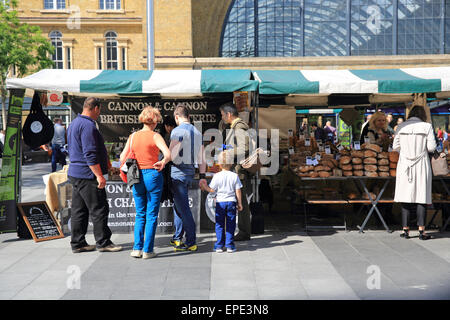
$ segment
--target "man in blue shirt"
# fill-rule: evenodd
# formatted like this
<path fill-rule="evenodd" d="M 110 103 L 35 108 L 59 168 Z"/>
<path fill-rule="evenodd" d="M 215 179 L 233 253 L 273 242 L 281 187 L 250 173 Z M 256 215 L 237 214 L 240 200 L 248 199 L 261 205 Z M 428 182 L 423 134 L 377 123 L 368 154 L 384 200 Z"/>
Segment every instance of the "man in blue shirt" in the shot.
<path fill-rule="evenodd" d="M 112 233 L 107 224 L 109 209 L 105 190 L 106 182 L 104 175 L 108 173 L 108 157 L 103 137 L 98 130 L 95 121 L 99 118 L 101 108 L 99 99 L 89 96 L 84 103 L 82 114 L 73 120 L 68 129 L 68 144 L 70 163 L 68 171 L 68 178 L 73 186 L 71 216 L 71 246 L 74 253 L 97 250 L 101 252 L 111 252 L 120 251 L 122 247 L 114 245 L 110 239 Z M 88 227 L 89 215 L 91 215 L 96 246 L 87 244 L 85 236 Z"/>
<path fill-rule="evenodd" d="M 201 183 L 206 182 L 204 179 L 205 174 L 206 164 L 204 157 L 202 142 L 202 134 L 190 123 L 188 109 L 183 105 L 178 105 L 174 111 L 174 118 L 178 126 L 172 130 L 171 135 L 170 151 L 172 155 L 173 163 L 171 168 L 172 188 L 174 204 L 174 218 L 175 232 L 171 242 L 175 251 L 197 251 L 196 238 L 196 226 L 189 204 L 188 191 L 189 185 L 194 178 L 195 170 L 195 165 L 198 164 L 200 169 Z M 186 236 L 186 243 L 182 243 L 184 232 Z"/>
<path fill-rule="evenodd" d="M 66 142 L 66 131 L 62 124 L 62 120 L 59 118 L 54 118 L 54 134 L 53 138 L 51 142 L 52 155 L 51 160 L 52 168 L 52 172 L 55 172 L 57 167 L 57 163 L 59 163 L 64 167 L 66 164 L 66 154 L 61 151 L 61 148 L 63 148 Z"/>

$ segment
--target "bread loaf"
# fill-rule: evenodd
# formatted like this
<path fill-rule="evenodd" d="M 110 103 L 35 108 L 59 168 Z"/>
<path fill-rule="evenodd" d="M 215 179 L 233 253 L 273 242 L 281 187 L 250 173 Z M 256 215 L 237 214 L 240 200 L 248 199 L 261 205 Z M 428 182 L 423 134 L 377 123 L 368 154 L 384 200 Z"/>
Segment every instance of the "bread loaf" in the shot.
<path fill-rule="evenodd" d="M 365 150 L 364 153 L 364 158 L 376 158 L 377 156 L 377 152 L 370 150 Z"/>
<path fill-rule="evenodd" d="M 382 148 L 379 146 L 375 144 L 371 144 L 370 143 L 366 144 L 363 144 L 362 149 L 367 150 L 371 150 L 377 153 L 378 153 L 382 152 Z"/>
<path fill-rule="evenodd" d="M 352 164 L 362 164 L 363 160 L 360 158 L 352 158 Z"/>
<path fill-rule="evenodd" d="M 353 175 L 353 171 L 343 171 L 343 176 L 352 176 Z"/>
<path fill-rule="evenodd" d="M 395 151 L 391 151 L 393 152 L 389 152 L 389 158 L 390 162 L 393 162 L 397 163 L 399 159 L 399 153 Z"/>
<path fill-rule="evenodd" d="M 376 165 L 365 165 L 364 168 L 366 172 L 376 172 L 378 168 Z"/>
<path fill-rule="evenodd" d="M 338 167 L 338 161 L 333 158 L 329 159 L 329 161 L 333 163 L 334 167 Z"/>
<path fill-rule="evenodd" d="M 364 160 L 364 164 L 373 164 L 373 165 L 377 164 L 377 159 L 372 157 L 368 158 L 365 158 Z"/>
<path fill-rule="evenodd" d="M 341 169 L 344 171 L 349 171 L 353 170 L 353 166 L 351 164 L 347 164 L 345 165 L 341 165 Z"/>
<path fill-rule="evenodd" d="M 378 166 L 378 170 L 382 172 L 389 172 L 389 168 L 390 170 L 389 166 Z"/>
<path fill-rule="evenodd" d="M 393 162 L 390 162 L 389 164 L 389 168 L 392 169 L 396 169 L 397 167 L 397 163 Z"/>
<path fill-rule="evenodd" d="M 321 155 L 321 159 L 325 160 L 329 160 L 333 159 L 334 161 L 334 155 L 332 154 L 328 154 L 324 153 Z"/>
<path fill-rule="evenodd" d="M 389 164 L 389 160 L 387 159 L 379 159 L 378 161 L 378 165 L 383 166 L 388 166 Z"/>
<path fill-rule="evenodd" d="M 364 171 L 362 170 L 355 170 L 353 171 L 354 175 L 355 176 L 364 176 Z"/>
<path fill-rule="evenodd" d="M 312 178 L 317 178 L 319 175 L 319 173 L 315 171 L 311 171 L 309 176 Z"/>
<path fill-rule="evenodd" d="M 391 177 L 396 177 L 396 170 L 394 169 L 390 169 L 390 171 L 389 172 Z"/>
<path fill-rule="evenodd" d="M 377 159 L 389 159 L 389 153 L 387 152 L 380 152 L 382 153 L 378 153 L 377 157 L 379 158 Z"/>
<path fill-rule="evenodd" d="M 339 161 L 339 163 L 341 166 L 344 165 L 349 164 L 352 160 L 353 159 L 349 156 L 342 156 Z"/>
<path fill-rule="evenodd" d="M 320 177 L 325 178 L 326 178 L 331 176 L 330 172 L 324 171 L 320 171 L 319 174 Z"/>
<path fill-rule="evenodd" d="M 362 164 L 356 164 L 358 165 L 353 165 L 353 170 L 362 170 L 364 169 L 364 165 Z"/>
<path fill-rule="evenodd" d="M 365 176 L 372 177 L 378 177 L 378 173 L 375 171 L 365 171 Z"/>
<path fill-rule="evenodd" d="M 390 173 L 388 172 L 380 172 L 378 173 L 380 177 L 389 177 L 390 175 Z"/>
<path fill-rule="evenodd" d="M 324 166 L 330 167 L 332 169 L 336 167 L 336 165 L 334 164 L 335 163 L 329 160 L 323 160 L 325 161 L 321 161 L 321 164 Z"/>
<path fill-rule="evenodd" d="M 317 172 L 322 171 L 331 171 L 331 168 L 327 166 L 321 165 L 319 165 L 315 167 L 314 170 L 315 171 Z"/>
<path fill-rule="evenodd" d="M 355 158 L 363 158 L 364 156 L 364 152 L 360 150 L 355 150 L 351 151 L 351 156 Z"/>
<path fill-rule="evenodd" d="M 301 172 L 303 173 L 307 173 L 311 170 L 309 170 L 309 166 L 301 166 L 300 169 Z"/>

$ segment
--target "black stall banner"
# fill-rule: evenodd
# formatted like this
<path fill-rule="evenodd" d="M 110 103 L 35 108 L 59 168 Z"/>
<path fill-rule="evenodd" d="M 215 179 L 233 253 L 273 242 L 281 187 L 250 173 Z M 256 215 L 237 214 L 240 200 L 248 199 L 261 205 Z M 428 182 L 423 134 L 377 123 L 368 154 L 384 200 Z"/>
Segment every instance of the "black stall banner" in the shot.
<path fill-rule="evenodd" d="M 121 182 L 108 181 L 106 185 L 106 190 L 109 207 L 108 225 L 113 233 L 133 233 L 134 229 L 136 212 L 135 203 L 131 189 L 125 184 Z M 160 206 L 158 217 L 156 234 L 172 234 L 174 230 L 173 217 L 173 202 L 166 200 Z M 188 192 L 189 204 L 196 226 L 196 232 L 200 233 L 200 219 L 201 197 L 201 191 L 198 186 L 198 182 L 193 181 Z M 71 197 L 71 185 L 70 189 L 64 192 L 64 196 L 65 200 L 62 204 L 62 211 L 66 211 L 64 221 L 62 221 L 62 229 L 70 231 L 70 219 Z M 92 220 L 89 221 L 88 231 L 92 233 L 93 227 Z"/>
<path fill-rule="evenodd" d="M 130 134 L 142 128 L 142 124 L 139 123 L 139 115 L 143 109 L 148 106 L 156 107 L 160 110 L 162 117 L 169 115 L 173 116 L 174 109 L 180 104 L 186 105 L 190 112 L 191 123 L 201 122 L 203 132 L 211 128 L 218 128 L 221 117 L 219 107 L 223 104 L 231 100 L 225 97 L 216 98 L 204 97 L 200 99 L 159 99 L 152 97 L 150 98 L 132 98 L 110 99 L 101 99 L 101 113 L 97 121 L 100 131 L 106 142 L 119 143 L 119 147 L 123 147 Z M 73 97 L 71 103 L 74 113 L 81 114 L 85 97 Z M 163 131 L 160 124 L 155 131 Z"/>

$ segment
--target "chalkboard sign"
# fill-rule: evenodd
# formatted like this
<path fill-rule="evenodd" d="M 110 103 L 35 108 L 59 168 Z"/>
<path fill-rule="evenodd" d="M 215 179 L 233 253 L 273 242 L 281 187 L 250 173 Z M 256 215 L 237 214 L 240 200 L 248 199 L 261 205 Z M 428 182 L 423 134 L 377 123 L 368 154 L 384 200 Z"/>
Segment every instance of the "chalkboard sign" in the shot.
<path fill-rule="evenodd" d="M 64 238 L 64 235 L 52 213 L 50 211 L 45 201 L 38 202 L 20 203 L 17 205 L 30 232 L 35 242 L 37 242 L 61 238 Z"/>

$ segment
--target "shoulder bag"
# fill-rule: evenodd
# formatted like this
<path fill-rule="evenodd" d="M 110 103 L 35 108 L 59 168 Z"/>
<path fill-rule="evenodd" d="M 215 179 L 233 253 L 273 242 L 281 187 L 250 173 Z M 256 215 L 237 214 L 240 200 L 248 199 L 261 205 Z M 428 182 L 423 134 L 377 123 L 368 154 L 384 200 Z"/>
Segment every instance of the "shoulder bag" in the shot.
<path fill-rule="evenodd" d="M 443 151 L 442 153 L 435 152 L 432 157 L 431 160 L 431 164 L 434 177 L 435 176 L 445 176 L 449 174 L 449 172 L 446 155 Z"/>
<path fill-rule="evenodd" d="M 127 153 L 125 158 L 125 161 L 120 164 L 120 176 L 123 182 L 127 183 L 130 188 L 135 184 L 140 182 L 139 170 L 136 158 L 134 153 L 132 149 L 132 144 L 133 138 L 135 133 L 132 133 L 130 140 L 130 145 Z"/>

